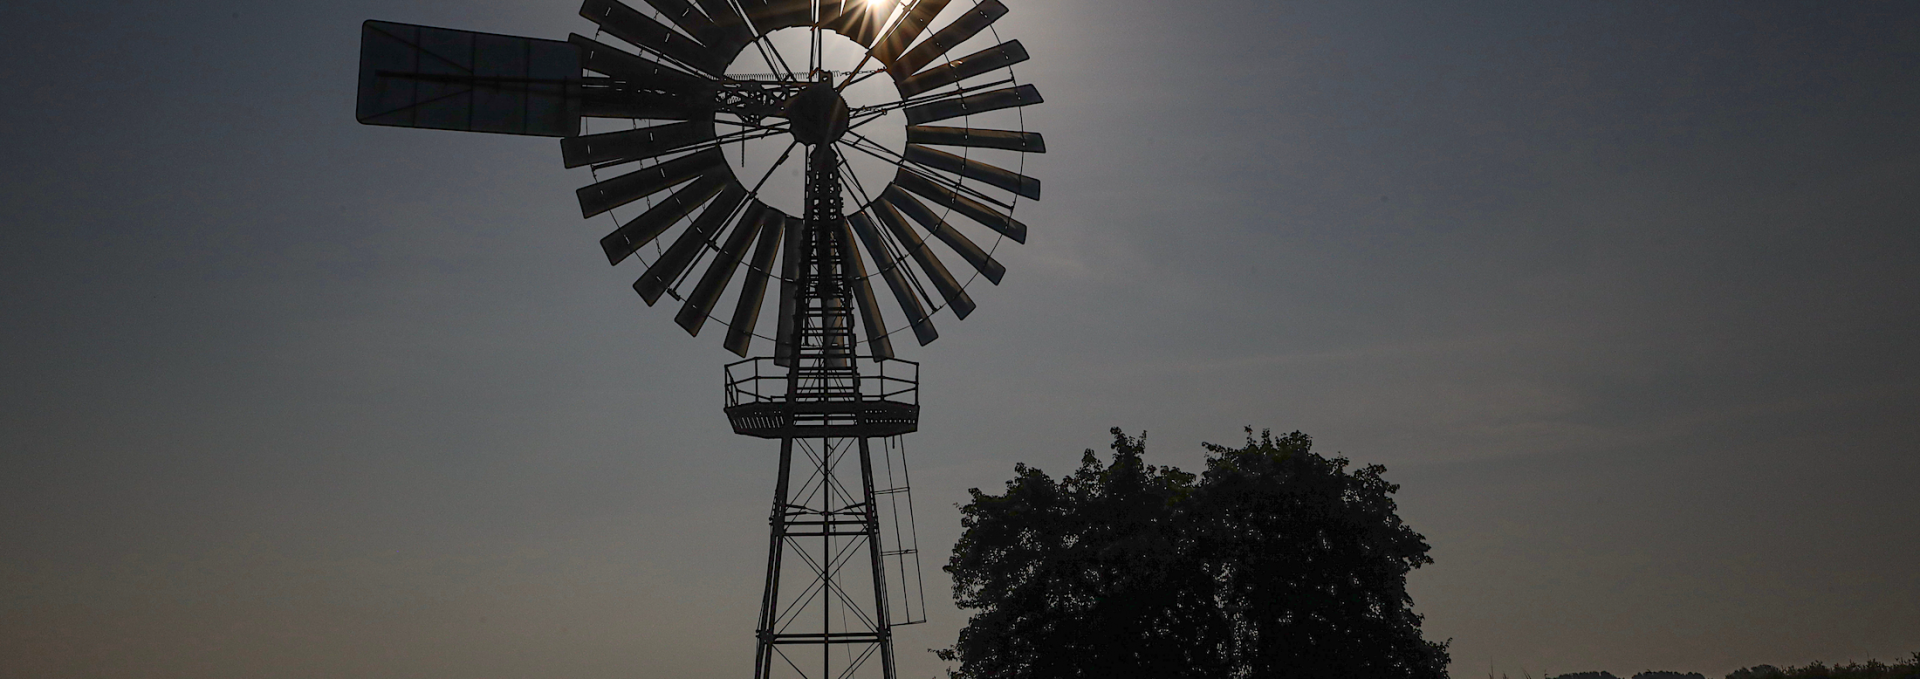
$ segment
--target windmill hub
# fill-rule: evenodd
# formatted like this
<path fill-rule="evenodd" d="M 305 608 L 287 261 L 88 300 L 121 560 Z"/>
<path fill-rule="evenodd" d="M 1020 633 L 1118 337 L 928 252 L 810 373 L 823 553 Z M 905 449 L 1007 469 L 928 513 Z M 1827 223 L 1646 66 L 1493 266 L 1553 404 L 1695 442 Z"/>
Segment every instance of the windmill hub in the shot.
<path fill-rule="evenodd" d="M 838 142 L 849 130 L 849 105 L 830 81 L 818 81 L 787 101 L 786 113 L 791 123 L 792 136 L 801 143 L 810 146 L 816 146 Z"/>

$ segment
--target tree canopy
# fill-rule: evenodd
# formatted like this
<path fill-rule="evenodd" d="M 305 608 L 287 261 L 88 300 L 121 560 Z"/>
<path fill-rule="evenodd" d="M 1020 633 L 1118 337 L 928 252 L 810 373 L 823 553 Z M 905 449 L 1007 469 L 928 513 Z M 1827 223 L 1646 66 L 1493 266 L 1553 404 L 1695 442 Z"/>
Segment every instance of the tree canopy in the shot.
<path fill-rule="evenodd" d="M 1907 659 L 1889 664 L 1872 659 L 1864 663 L 1828 664 L 1816 662 L 1804 667 L 1789 667 L 1782 669 L 1767 665 L 1743 668 L 1727 675 L 1727 679 L 1920 679 L 1920 652 L 1914 652 Z"/>
<path fill-rule="evenodd" d="M 1210 457 L 1201 476 L 1144 463 L 1144 441 L 1114 428 L 1112 463 L 1104 466 L 1090 448 L 1073 474 L 1054 481 L 1039 469 L 1018 464 L 1002 495 L 971 489 L 971 501 L 962 508 L 964 532 L 945 569 L 953 576 L 956 601 L 976 613 L 943 658 L 960 663 L 955 676 L 1004 679 L 1132 676 L 1153 677 L 1445 677 L 1448 655 L 1444 644 L 1424 641 L 1404 583 L 1410 570 L 1431 562 L 1424 538 L 1402 523 L 1391 496 L 1398 487 L 1385 481 L 1377 464 L 1349 471 L 1347 458 L 1316 455 L 1304 433 L 1249 435 L 1240 449 L 1206 444 Z"/>

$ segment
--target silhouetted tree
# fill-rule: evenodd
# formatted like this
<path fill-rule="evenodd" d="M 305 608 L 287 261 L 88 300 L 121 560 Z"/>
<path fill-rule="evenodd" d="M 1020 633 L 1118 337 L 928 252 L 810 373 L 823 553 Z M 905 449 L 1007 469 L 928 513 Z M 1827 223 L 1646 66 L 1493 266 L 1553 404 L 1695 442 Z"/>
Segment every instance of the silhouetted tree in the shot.
<path fill-rule="evenodd" d="M 1234 667 L 1250 669 L 1252 676 L 1371 677 L 1443 676 L 1448 659 L 1443 646 L 1424 642 L 1404 584 L 1409 570 L 1432 562 L 1424 539 L 1400 521 L 1391 494 L 1399 489 L 1382 478 L 1385 468 L 1375 464 L 1350 472 L 1344 457 L 1327 458 L 1311 452 L 1311 438 L 1298 432 L 1276 439 L 1264 431 L 1256 442 L 1250 430 L 1244 447 L 1236 449 L 1207 444 L 1211 454 L 1191 516 L 1198 529 L 1198 556 L 1214 573 L 1234 632 L 1230 646 Z"/>
<path fill-rule="evenodd" d="M 1830 666 L 1817 661 L 1805 667 L 1789 667 L 1782 669 L 1767 665 L 1760 665 L 1735 671 L 1727 675 L 1727 679 L 1920 679 L 1920 652 L 1914 652 L 1908 659 L 1888 664 L 1873 659 L 1863 663 L 1852 663 Z"/>
<path fill-rule="evenodd" d="M 1632 675 L 1631 679 L 1706 679 L 1701 673 L 1685 673 L 1666 671 L 1645 671 Z M 1599 671 L 1597 672 L 1585 672 L 1557 675 L 1547 679 L 1620 679 L 1609 672 Z"/>
<path fill-rule="evenodd" d="M 1311 453 L 1311 438 L 1297 432 L 1277 439 L 1264 432 L 1238 449 L 1207 445 L 1211 454 L 1203 477 L 1143 463 L 1144 443 L 1114 428 L 1113 463 L 1104 467 L 1090 449 L 1075 474 L 1055 481 L 1039 470 L 1019 464 L 1001 496 L 974 490 L 963 512 L 964 533 L 947 565 L 959 604 L 978 611 L 943 658 L 960 662 L 956 676 L 1004 679 L 1090 677 L 1445 677 L 1446 645 L 1424 642 L 1404 584 L 1407 572 L 1431 561 L 1423 538 L 1400 522 L 1379 465 L 1347 471 L 1348 460 Z"/>
<path fill-rule="evenodd" d="M 1223 634 L 1218 620 L 1204 612 L 1211 604 L 1205 572 L 1190 567 L 1190 541 L 1168 511 L 1192 492 L 1193 475 L 1144 464 L 1140 442 L 1117 432 L 1113 465 L 1104 468 L 1089 448 L 1077 473 L 1055 482 L 1040 470 L 1019 464 L 1003 495 L 990 495 L 972 488 L 972 502 L 963 509 L 964 532 L 945 570 L 954 575 L 960 604 L 980 610 L 944 657 L 961 660 L 963 676 L 1024 677 L 1123 676 L 1216 677 L 1221 665 L 1210 648 Z"/>

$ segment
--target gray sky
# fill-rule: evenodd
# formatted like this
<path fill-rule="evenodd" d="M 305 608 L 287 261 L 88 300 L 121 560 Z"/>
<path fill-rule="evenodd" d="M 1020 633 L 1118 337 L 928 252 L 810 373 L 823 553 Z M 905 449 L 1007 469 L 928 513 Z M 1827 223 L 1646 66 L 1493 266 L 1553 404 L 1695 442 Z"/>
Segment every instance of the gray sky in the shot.
<path fill-rule="evenodd" d="M 923 427 L 909 438 L 934 619 L 900 631 L 903 677 L 931 677 L 942 665 L 919 649 L 949 645 L 960 624 L 936 567 L 960 530 L 955 507 L 969 487 L 998 488 L 1020 460 L 1060 474 L 1115 426 L 1147 431 L 1152 459 L 1197 469 L 1202 441 L 1237 443 L 1242 425 L 1312 433 L 1322 450 L 1389 465 L 1406 519 L 1431 540 L 1437 562 L 1411 579 L 1429 637 L 1454 640 L 1455 673 L 1680 670 L 1719 675 L 1742 665 L 1898 657 L 1920 649 L 1920 378 L 1919 173 L 1920 7 L 1906 3 L 1339 3 L 1013 0 L 1000 29 L 1035 55 L 1020 72 L 1048 96 L 1026 119 L 1052 151 L 1027 167 L 1046 182 L 1046 200 L 1021 208 L 1031 242 L 1002 248 L 1006 283 L 973 289 L 980 311 L 910 357 L 924 362 Z M 562 169 L 552 140 L 364 127 L 352 118 L 360 20 L 371 18 L 546 37 L 591 29 L 568 2 L 67 3 L 27 0 L 0 9 L 5 149 L 0 165 L 0 548 L 0 677 L 715 676 L 748 672 L 775 447 L 729 434 L 721 414 L 719 338 L 691 338 L 628 289 L 636 270 L 608 267 L 571 195 L 587 175 Z"/>

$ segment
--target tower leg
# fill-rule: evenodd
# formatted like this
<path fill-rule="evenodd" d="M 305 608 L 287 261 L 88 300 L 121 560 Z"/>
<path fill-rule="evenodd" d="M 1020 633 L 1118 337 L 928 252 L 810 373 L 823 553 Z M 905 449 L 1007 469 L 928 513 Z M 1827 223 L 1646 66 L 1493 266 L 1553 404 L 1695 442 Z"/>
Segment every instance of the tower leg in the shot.
<path fill-rule="evenodd" d="M 869 442 L 868 438 L 859 438 L 859 457 L 863 485 L 866 528 L 874 592 L 876 629 L 879 635 L 879 650 L 883 671 L 883 679 L 895 679 L 895 669 L 889 616 L 890 610 L 881 545 L 878 507 Z"/>
<path fill-rule="evenodd" d="M 770 536 L 767 571 L 763 589 L 763 598 L 756 638 L 755 679 L 768 679 L 772 674 L 775 649 L 772 644 L 779 615 L 779 591 L 789 498 L 792 456 L 794 442 L 792 438 L 782 438 L 776 485 L 770 519 Z"/>
<path fill-rule="evenodd" d="M 756 639 L 755 679 L 821 678 L 830 679 L 895 679 L 888 599 L 870 446 L 866 438 L 822 439 L 782 439 L 780 467 L 770 525 L 767 571 Z M 862 569 L 871 575 L 870 585 L 859 581 Z M 858 483 L 849 473 L 858 461 Z M 864 556 L 869 562 L 864 569 L 857 562 Z M 796 471 L 795 463 L 811 464 Z"/>

